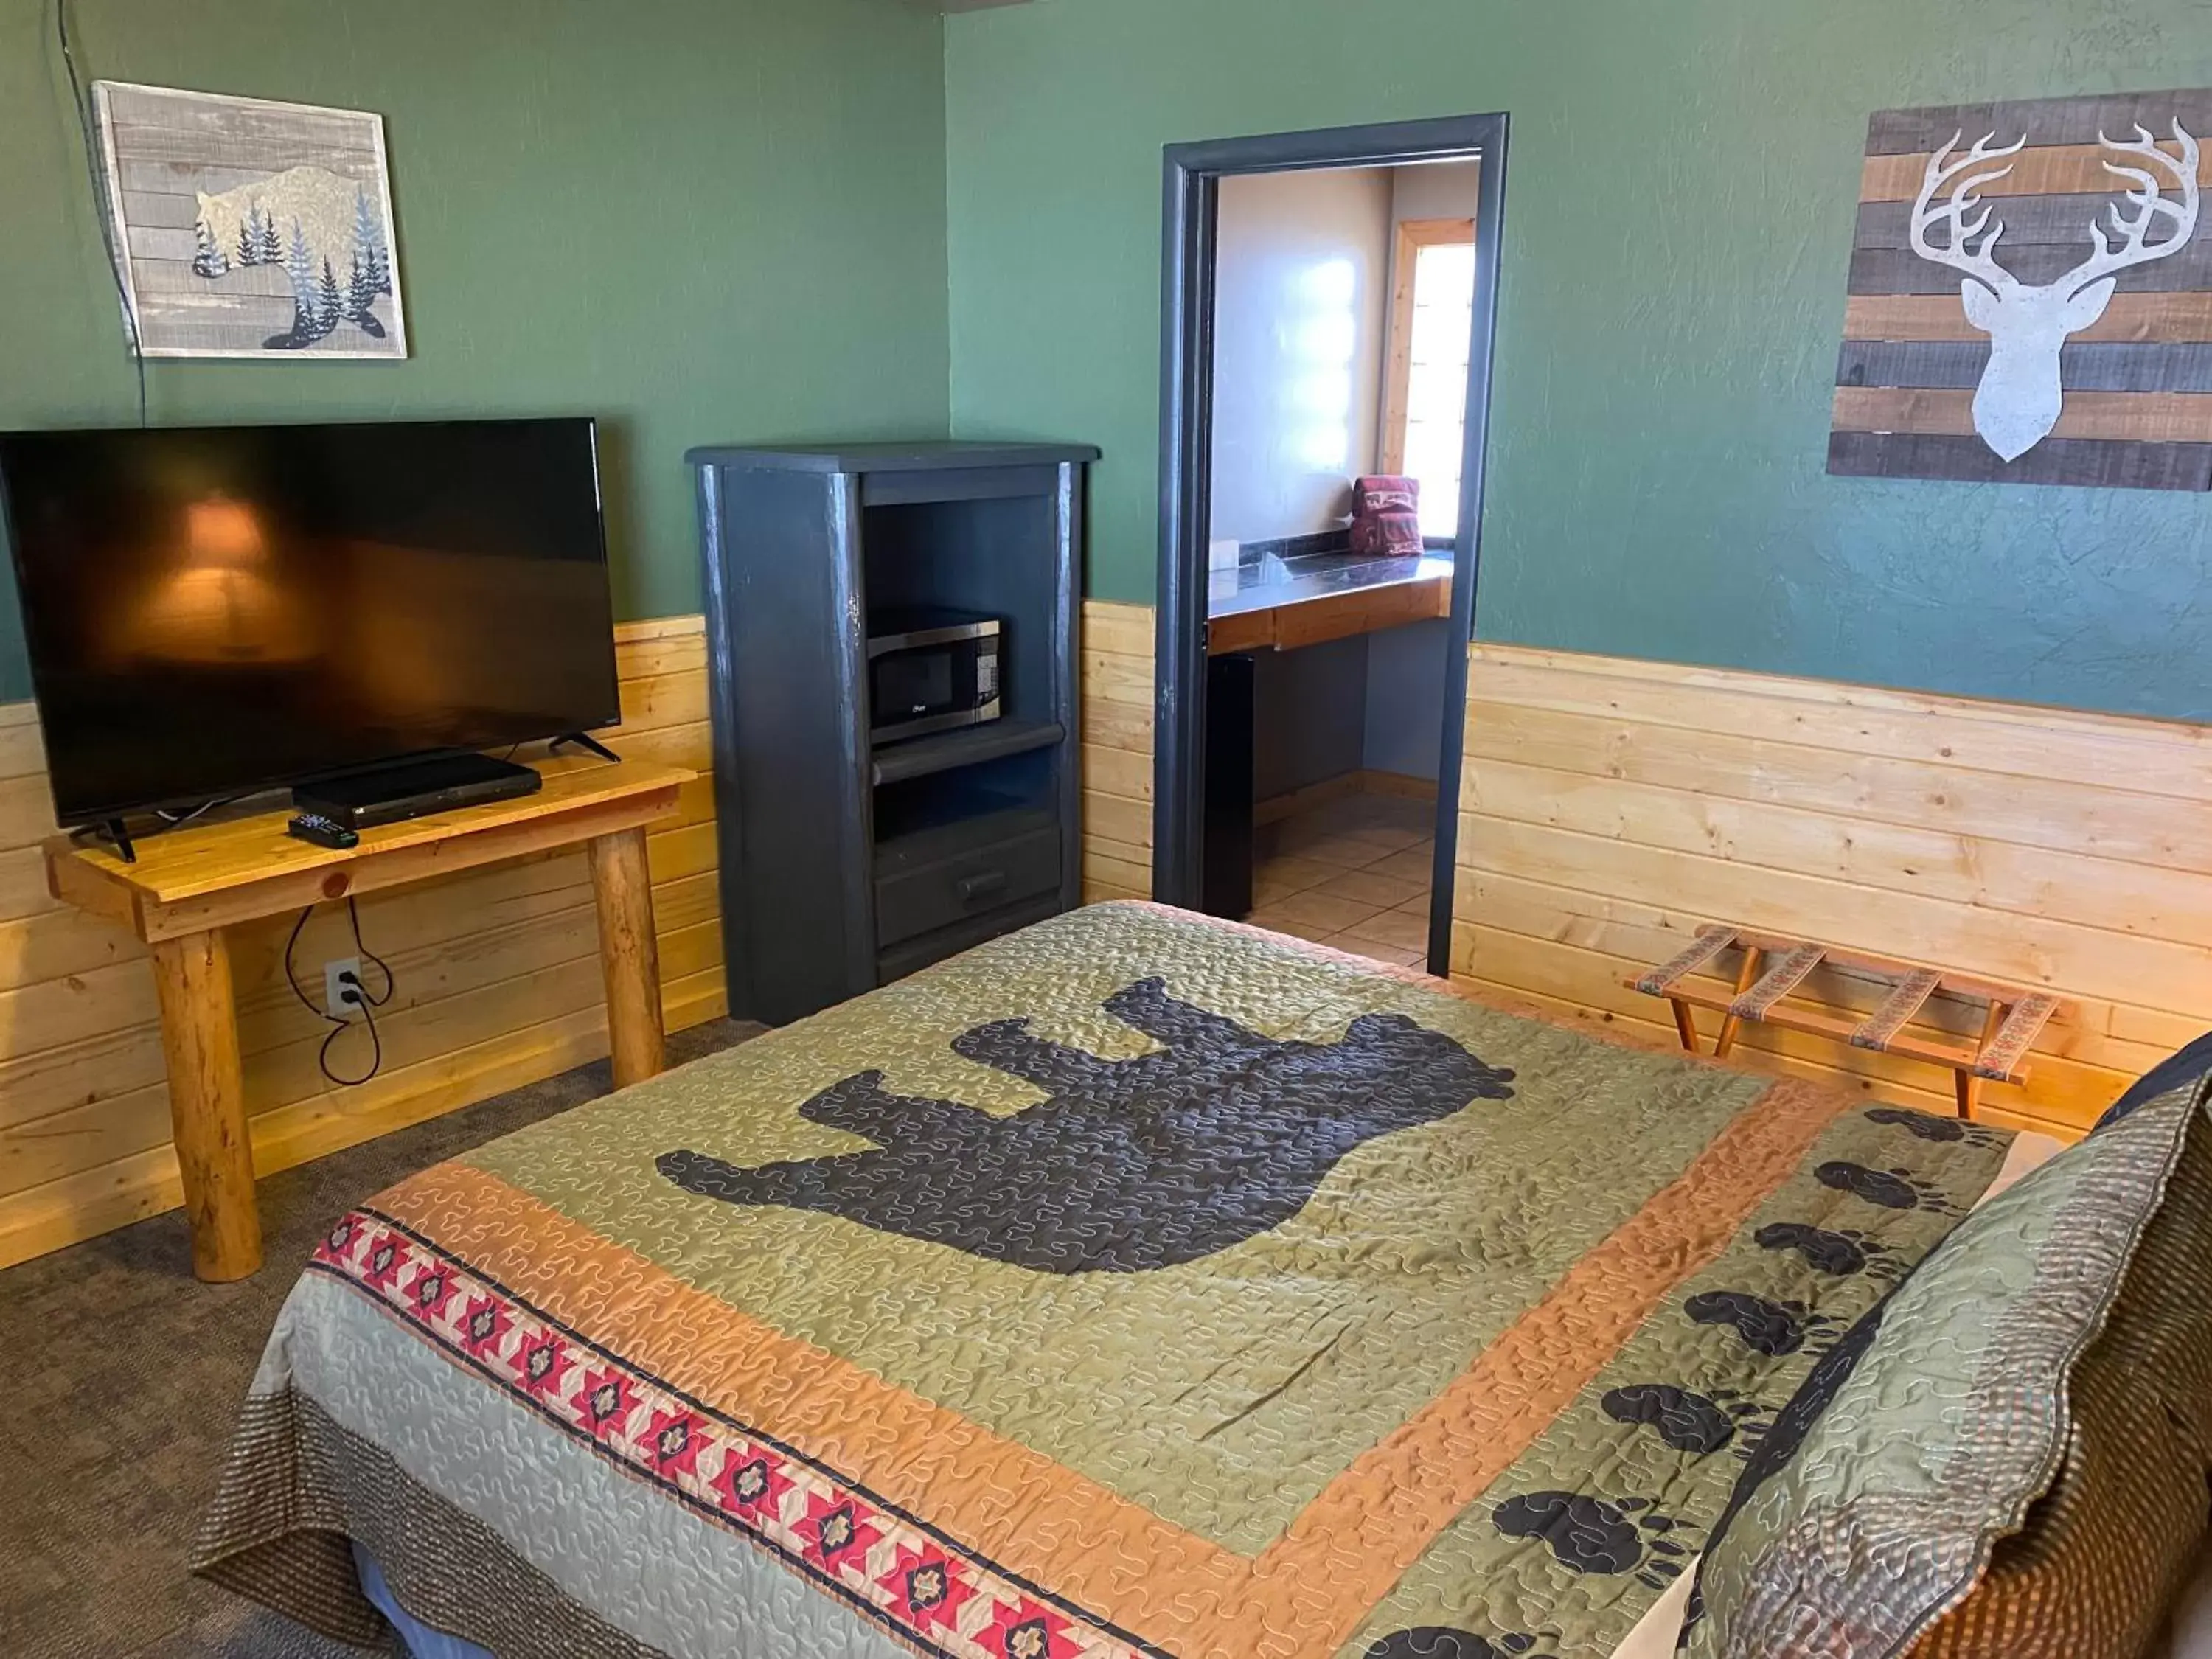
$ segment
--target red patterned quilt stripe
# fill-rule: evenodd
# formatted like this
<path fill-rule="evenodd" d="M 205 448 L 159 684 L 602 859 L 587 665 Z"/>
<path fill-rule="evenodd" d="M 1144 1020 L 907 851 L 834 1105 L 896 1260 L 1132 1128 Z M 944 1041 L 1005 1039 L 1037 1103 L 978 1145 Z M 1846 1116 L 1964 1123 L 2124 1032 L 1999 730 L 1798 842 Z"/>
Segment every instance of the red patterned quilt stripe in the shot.
<path fill-rule="evenodd" d="M 369 1212 L 354 1212 L 336 1225 L 314 1254 L 313 1267 L 368 1294 L 476 1371 L 609 1457 L 766 1549 L 782 1563 L 830 1587 L 923 1651 L 962 1659 L 1134 1659 L 1149 1650 L 1018 1581 L 766 1437 L 700 1409 L 683 1395 L 550 1321 L 516 1297 L 394 1224 Z"/>

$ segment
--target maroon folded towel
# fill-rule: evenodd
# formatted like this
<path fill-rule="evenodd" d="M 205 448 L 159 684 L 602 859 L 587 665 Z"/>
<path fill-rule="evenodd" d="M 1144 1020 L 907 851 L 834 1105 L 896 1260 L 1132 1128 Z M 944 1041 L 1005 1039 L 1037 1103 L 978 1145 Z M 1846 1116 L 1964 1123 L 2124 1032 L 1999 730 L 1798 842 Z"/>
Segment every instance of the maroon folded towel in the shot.
<path fill-rule="evenodd" d="M 1378 475 L 1358 477 L 1353 483 L 1353 511 L 1355 517 L 1374 513 L 1419 511 L 1419 480 L 1411 476 Z"/>
<path fill-rule="evenodd" d="M 1368 476 L 1355 479 L 1350 543 L 1352 552 L 1375 556 L 1418 556 L 1424 549 L 1418 513 L 1419 483 L 1417 478 L 1403 476 Z"/>
<path fill-rule="evenodd" d="M 1382 513 L 1355 518 L 1351 527 L 1350 539 L 1352 552 L 1373 556 L 1416 556 L 1424 550 L 1419 515 L 1412 513 Z"/>

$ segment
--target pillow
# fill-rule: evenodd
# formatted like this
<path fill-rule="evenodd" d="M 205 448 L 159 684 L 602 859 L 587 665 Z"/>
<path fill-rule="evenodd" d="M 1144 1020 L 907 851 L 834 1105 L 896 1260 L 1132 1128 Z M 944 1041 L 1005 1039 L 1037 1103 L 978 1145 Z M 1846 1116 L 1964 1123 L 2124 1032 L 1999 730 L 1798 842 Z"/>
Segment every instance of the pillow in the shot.
<path fill-rule="evenodd" d="M 2204 1542 L 2212 1455 L 2212 1130 L 2202 1130 L 2207 1084 L 2201 1066 L 2161 1068 L 2112 1111 L 2095 1132 L 1976 1211 L 1821 1362 L 1778 1419 L 1707 1542 L 1682 1645 L 1698 1659 L 1789 1655 L 1814 1659 L 2104 1658 L 2143 1653 Z"/>

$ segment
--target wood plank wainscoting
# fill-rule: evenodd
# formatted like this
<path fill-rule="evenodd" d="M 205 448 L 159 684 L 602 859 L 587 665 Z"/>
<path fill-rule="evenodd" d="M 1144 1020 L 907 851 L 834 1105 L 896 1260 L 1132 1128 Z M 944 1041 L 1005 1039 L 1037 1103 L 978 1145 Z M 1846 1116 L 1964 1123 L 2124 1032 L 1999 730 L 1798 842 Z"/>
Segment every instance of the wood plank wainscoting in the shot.
<path fill-rule="evenodd" d="M 1500 646 L 1473 651 L 1452 962 L 1455 981 L 1673 1044 L 1667 1007 L 1620 987 L 1623 974 L 1671 957 L 1704 921 L 1731 921 L 2055 991 L 2075 1006 L 2039 1039 L 2026 1088 L 1988 1085 L 1979 1110 L 1990 1121 L 2078 1135 L 2136 1077 L 2212 1024 L 2212 727 Z M 1085 607 L 1085 898 L 1149 896 L 1152 614 L 1147 606 L 1088 601 Z M 1735 1059 L 1945 1114 L 1954 1109 L 1946 1076 L 1905 1060 L 1782 1030 L 1748 1028 Z M 1804 988 L 1835 1012 L 1864 1014 L 1882 988 L 1824 970 Z M 1936 1001 L 1923 1018 L 1969 1041 L 1979 1030 L 1980 1008 Z"/>
<path fill-rule="evenodd" d="M 1498 646 L 1474 652 L 1453 966 L 1456 979 L 1667 1039 L 1666 1010 L 1615 982 L 1632 964 L 1665 960 L 1701 920 L 1766 927 L 2056 989 L 2079 1005 L 2076 1020 L 2045 1031 L 2026 1091 L 1991 1085 L 1984 1109 L 1991 1120 L 2077 1133 L 2138 1073 L 2212 1023 L 2212 732 L 2190 726 Z M 288 923 L 242 931 L 234 947 L 258 1169 L 266 1174 L 605 1054 L 606 1040 L 591 890 L 580 853 L 502 867 L 362 901 L 365 937 L 398 969 L 398 994 L 380 1017 L 386 1070 L 362 1089 L 333 1088 L 314 1065 L 324 1026 L 291 1000 L 280 960 Z M 0 705 L 0 1267 L 173 1206 L 179 1199 L 151 975 L 141 945 L 47 896 L 37 843 L 52 830 L 34 708 Z M 1152 611 L 1092 600 L 1084 605 L 1085 896 L 1148 896 L 1152 838 Z M 667 1018 L 672 1030 L 724 1012 L 711 790 L 703 777 L 649 844 Z M 617 631 L 625 721 L 612 744 L 625 755 L 709 769 L 701 619 L 626 623 Z M 1942 1079 L 1903 1062 L 1778 1031 L 1749 1032 L 1741 1059 L 1941 1111 Z M 353 953 L 335 907 L 311 924 L 299 954 L 313 981 L 325 957 Z M 1864 1008 L 1874 989 L 1831 977 L 1821 993 L 1840 1008 Z M 1963 1030 L 1966 1010 L 1933 1011 Z"/>
<path fill-rule="evenodd" d="M 607 1037 L 592 889 L 580 849 L 362 898 L 359 908 L 367 945 L 392 964 L 397 993 L 378 1018 L 385 1065 L 371 1084 L 345 1090 L 324 1080 L 315 1058 L 327 1026 L 292 999 L 281 960 L 291 917 L 234 930 L 232 950 L 257 1170 L 264 1175 L 606 1054 Z M 39 842 L 53 830 L 34 705 L 0 705 L 0 1267 L 175 1206 L 179 1200 L 153 981 L 144 948 L 125 932 L 52 900 L 46 890 Z M 605 738 L 621 754 L 699 769 L 677 816 L 647 839 L 665 1014 L 672 1030 L 724 1012 L 702 619 L 694 616 L 620 625 L 617 638 L 623 725 Z M 309 924 L 297 953 L 303 984 L 319 997 L 325 958 L 356 954 L 342 907 L 331 905 Z M 332 1060 L 343 1072 L 364 1065 L 359 1034 L 340 1039 Z"/>
<path fill-rule="evenodd" d="M 1455 980 L 1673 1040 L 1666 1006 L 1621 987 L 1621 975 L 1673 957 L 1704 921 L 1723 921 L 2050 990 L 2076 1006 L 2037 1042 L 2027 1086 L 1987 1085 L 1978 1115 L 1995 1122 L 2077 1135 L 2138 1075 L 2212 1023 L 2212 727 L 1498 646 L 1472 653 L 1452 965 Z M 1908 1060 L 1756 1025 L 1740 1036 L 1740 1059 L 1948 1115 L 1954 1108 L 1946 1077 Z M 1826 971 L 1804 988 L 1835 1011 L 1862 1018 L 1882 988 Z M 1972 1041 L 1983 1015 L 1978 1005 L 1931 1003 L 1928 1019 Z"/>
<path fill-rule="evenodd" d="M 1153 812 L 1154 611 L 1150 606 L 1086 599 L 1083 606 L 1082 696 L 1083 700 L 1084 894 L 1085 901 L 1151 896 Z"/>

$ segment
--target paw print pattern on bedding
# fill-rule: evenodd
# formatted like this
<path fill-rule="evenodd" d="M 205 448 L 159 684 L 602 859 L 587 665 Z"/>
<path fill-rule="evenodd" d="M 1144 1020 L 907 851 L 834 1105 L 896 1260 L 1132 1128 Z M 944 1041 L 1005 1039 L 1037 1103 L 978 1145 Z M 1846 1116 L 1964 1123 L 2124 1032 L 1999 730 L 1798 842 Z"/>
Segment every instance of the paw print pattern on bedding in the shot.
<path fill-rule="evenodd" d="M 1728 1247 L 1652 1312 L 1577 1401 L 1472 1508 L 1437 1553 L 1401 1580 L 1386 1611 L 1333 1659 L 1378 1659 L 1378 1638 L 1423 1631 L 1565 1630 L 1558 1644 L 1574 1656 L 1610 1654 L 1670 1584 L 1677 1587 L 1747 1472 L 1771 1468 L 1802 1437 L 1803 1422 L 1783 1420 L 1808 1377 L 1834 1365 L 1856 1323 L 1940 1241 L 2001 1166 L 2010 1136 L 1949 1136 L 1940 1121 L 1924 1135 L 1903 1114 L 1859 1107 L 1840 1115 L 1788 1180 L 1742 1220 Z M 1894 1200 L 1902 1192 L 1910 1206 L 1870 1201 L 1869 1192 Z"/>
<path fill-rule="evenodd" d="M 1841 1328 L 1838 1320 L 1814 1311 L 1800 1302 L 1771 1300 L 1747 1291 L 1723 1290 L 1701 1292 L 1688 1298 L 1683 1305 L 1684 1313 L 1696 1323 L 1732 1328 L 1747 1347 L 1759 1354 L 1777 1358 L 1796 1353 L 1810 1339 L 1836 1335 Z"/>
<path fill-rule="evenodd" d="M 1733 1390 L 1720 1389 L 1710 1396 L 1668 1383 L 1639 1382 L 1612 1389 L 1601 1397 L 1601 1409 L 1616 1423 L 1650 1427 L 1670 1448 L 1698 1457 L 1726 1449 L 1735 1438 L 1740 1429 L 1757 1430 L 1766 1408 L 1740 1397 Z"/>
<path fill-rule="evenodd" d="M 1905 1166 L 1877 1169 L 1845 1159 L 1820 1164 L 1814 1173 L 1823 1186 L 1848 1194 L 1881 1208 L 1894 1211 L 1918 1210 L 1954 1216 L 1961 1212 L 1942 1189 Z"/>
<path fill-rule="evenodd" d="M 1963 1144 L 1978 1147 L 1998 1147 L 2008 1144 L 2008 1137 L 1982 1126 L 1954 1117 L 1944 1117 L 1908 1108 L 1882 1107 L 1868 1109 L 1863 1115 L 1869 1121 L 1904 1129 L 1920 1140 L 1937 1144 Z"/>
<path fill-rule="evenodd" d="M 1638 1497 L 1608 1500 L 1564 1491 L 1543 1491 L 1511 1497 L 1498 1505 L 1492 1520 L 1498 1532 L 1508 1538 L 1540 1540 L 1559 1564 L 1580 1573 L 1616 1575 L 1633 1572 L 1649 1588 L 1662 1589 L 1680 1571 L 1695 1548 L 1673 1536 L 1679 1524 L 1674 1517 L 1657 1512 L 1651 1499 Z"/>
<path fill-rule="evenodd" d="M 952 1039 L 955 1053 L 1052 1091 L 1044 1102 L 1002 1115 L 953 1100 L 903 1097 L 885 1091 L 881 1072 L 864 1071 L 819 1093 L 799 1108 L 802 1118 L 876 1142 L 866 1152 L 743 1168 L 690 1149 L 667 1152 L 656 1162 L 661 1176 L 690 1192 L 735 1205 L 777 1206 L 824 1213 L 1040 1273 L 1137 1272 L 1193 1262 L 1270 1231 L 1298 1212 L 1340 1159 L 1369 1139 L 1452 1115 L 1474 1100 L 1510 1098 L 1513 1071 L 1486 1065 L 1452 1038 L 1394 1012 L 1360 1014 L 1336 1043 L 1275 1041 L 1170 994 L 1157 976 L 1133 983 L 1104 1001 L 1104 1010 L 1164 1046 L 1129 1060 L 1107 1060 L 1036 1037 L 1018 1018 L 981 1024 Z"/>
<path fill-rule="evenodd" d="M 1775 1222 L 1759 1228 L 1753 1236 L 1755 1244 L 1765 1250 L 1796 1252 L 1814 1271 L 1839 1278 L 1865 1274 L 1879 1283 L 1893 1283 L 1903 1277 L 1910 1264 L 1899 1252 L 1856 1230 L 1828 1231 L 1806 1223 Z"/>

